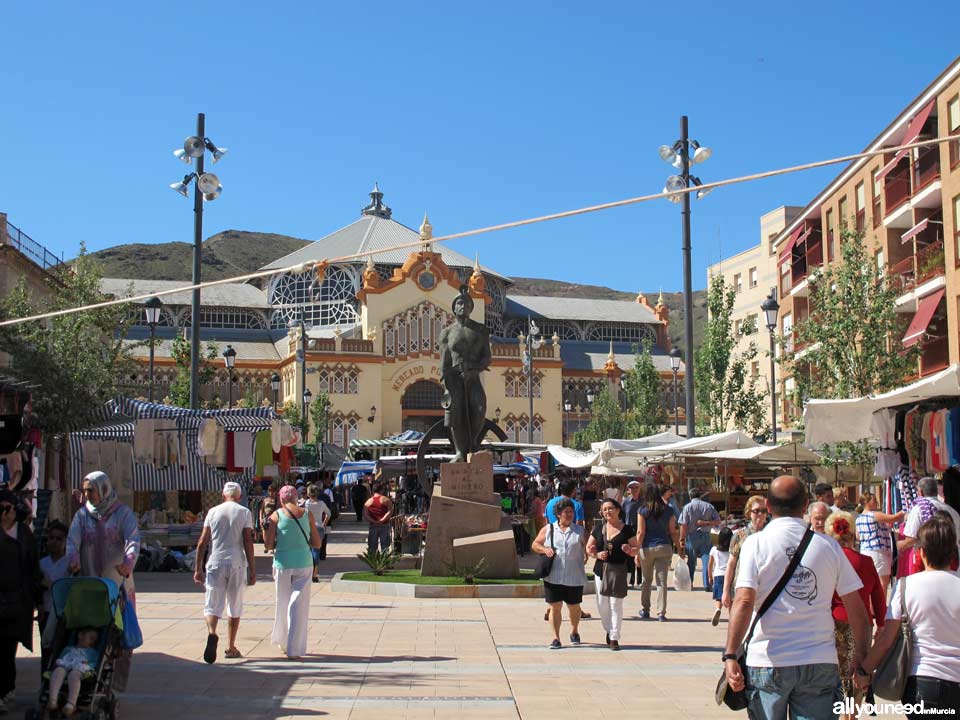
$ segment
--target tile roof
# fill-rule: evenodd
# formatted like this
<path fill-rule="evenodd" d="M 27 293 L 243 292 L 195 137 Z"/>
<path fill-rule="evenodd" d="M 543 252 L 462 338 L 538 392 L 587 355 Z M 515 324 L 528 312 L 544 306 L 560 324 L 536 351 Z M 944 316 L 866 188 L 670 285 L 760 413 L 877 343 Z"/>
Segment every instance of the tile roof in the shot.
<path fill-rule="evenodd" d="M 600 299 L 508 295 L 504 317 L 531 317 L 535 319 L 576 320 L 657 324 L 662 324 L 650 308 L 638 302 Z"/>
<path fill-rule="evenodd" d="M 208 342 L 215 342 L 221 351 L 229 344 L 236 350 L 238 359 L 245 361 L 279 361 L 287 356 L 277 349 L 286 336 L 280 331 L 201 328 L 201 341 L 204 345 Z M 158 327 L 155 356 L 159 358 L 172 358 L 172 342 L 176 333 L 174 329 L 165 327 Z M 128 346 L 144 342 L 149 336 L 148 328 L 140 326 L 130 328 L 124 344 Z M 132 352 L 134 356 L 144 358 L 148 357 L 148 347 L 143 345 Z M 222 365 L 222 358 L 217 357 L 217 362 Z"/>
<path fill-rule="evenodd" d="M 262 270 L 278 269 L 301 263 L 336 258 L 418 241 L 420 233 L 391 219 L 374 216 L 363 216 L 352 223 L 296 251 L 265 265 Z M 475 261 L 439 243 L 432 243 L 433 250 L 439 253 L 448 266 L 458 268 L 472 268 Z M 374 253 L 374 263 L 402 265 L 415 247 Z M 509 278 L 482 266 L 484 273 L 509 281 Z M 363 258 L 352 262 L 364 262 Z"/>
<path fill-rule="evenodd" d="M 257 308 L 270 308 L 265 291 L 247 283 L 229 283 L 201 289 L 201 306 Z M 110 278 L 101 278 L 101 292 L 118 297 L 125 297 L 168 290 L 189 285 L 187 281 Z M 190 305 L 192 292 L 188 290 L 162 296 L 161 299 L 165 305 Z M 129 292 L 132 285 L 133 291 Z"/>
<path fill-rule="evenodd" d="M 608 359 L 610 347 L 609 341 L 570 341 L 560 340 L 560 353 L 564 370 L 598 370 L 603 369 Z M 623 370 L 628 370 L 634 368 L 636 355 L 634 351 L 634 344 L 627 342 L 613 342 L 615 363 Z M 651 352 L 653 362 L 657 370 L 661 372 L 671 371 L 670 359 L 669 354 L 660 348 L 654 347 Z M 681 361 L 680 372 L 685 368 Z"/>

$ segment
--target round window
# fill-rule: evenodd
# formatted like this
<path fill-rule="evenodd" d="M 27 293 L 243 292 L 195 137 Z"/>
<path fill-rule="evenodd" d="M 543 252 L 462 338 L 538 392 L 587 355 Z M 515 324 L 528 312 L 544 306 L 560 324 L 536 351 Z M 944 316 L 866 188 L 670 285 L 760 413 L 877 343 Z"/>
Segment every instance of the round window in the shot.
<path fill-rule="evenodd" d="M 437 280 L 435 275 L 429 271 L 422 271 L 417 278 L 418 285 L 425 290 L 432 290 L 436 285 Z"/>

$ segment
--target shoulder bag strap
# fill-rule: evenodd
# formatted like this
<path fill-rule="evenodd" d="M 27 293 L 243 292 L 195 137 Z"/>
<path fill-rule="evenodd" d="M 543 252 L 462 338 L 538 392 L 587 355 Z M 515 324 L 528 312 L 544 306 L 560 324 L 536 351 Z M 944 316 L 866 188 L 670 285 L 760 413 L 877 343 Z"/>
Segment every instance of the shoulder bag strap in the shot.
<path fill-rule="evenodd" d="M 550 538 L 551 548 L 556 552 L 556 548 L 554 538 L 554 523 L 551 523 L 550 526 L 550 534 L 549 532 Z"/>
<path fill-rule="evenodd" d="M 744 649 L 749 644 L 757 624 L 760 619 L 776 600 L 783 590 L 799 565 L 806 550 L 814 534 L 812 528 L 808 525 L 800 544 L 797 548 L 786 569 L 777 584 L 765 599 L 755 616 L 743 643 Z"/>
<path fill-rule="evenodd" d="M 901 607 L 901 623 L 904 624 L 905 628 L 904 632 L 908 641 L 912 643 L 912 630 L 907 612 L 905 603 L 906 587 L 906 577 L 902 577 L 898 582 L 902 583 L 901 594 L 901 599 L 900 603 Z"/>
<path fill-rule="evenodd" d="M 309 549 L 313 549 L 311 543 L 298 519 L 292 515 L 288 509 L 287 512 L 294 523 L 300 531 Z M 305 509 L 304 515 L 307 515 L 310 511 Z"/>

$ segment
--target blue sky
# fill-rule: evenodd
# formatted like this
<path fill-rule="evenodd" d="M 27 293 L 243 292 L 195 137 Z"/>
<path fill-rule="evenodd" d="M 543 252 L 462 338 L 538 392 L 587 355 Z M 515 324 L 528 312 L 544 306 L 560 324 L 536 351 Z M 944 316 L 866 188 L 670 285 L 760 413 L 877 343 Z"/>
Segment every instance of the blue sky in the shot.
<path fill-rule="evenodd" d="M 196 112 L 206 112 L 208 137 L 232 151 L 216 168 L 225 190 L 205 211 L 205 236 L 226 229 L 268 231 L 315 240 L 357 218 L 376 180 L 397 220 L 415 228 L 427 210 L 437 235 L 659 191 L 671 169 L 657 157 L 657 146 L 677 139 L 679 115 L 689 114 L 691 136 L 714 149 L 714 157 L 696 169 L 705 182 L 859 151 L 954 58 L 957 50 L 936 28 L 956 27 L 960 7 L 939 6 L 936 27 L 903 24 L 901 3 L 833 3 L 585 3 L 579 2 L 365 3 L 8 3 L 5 10 L 0 212 L 40 243 L 72 257 L 82 239 L 93 250 L 128 242 L 191 241 L 193 204 L 167 189 L 186 169 L 170 153 L 194 130 Z M 608 285 L 623 290 L 681 289 L 679 207 L 664 200 L 450 243 L 502 273 Z M 716 191 L 693 206 L 694 286 L 703 287 L 706 265 L 758 242 L 760 215 L 782 204 L 805 204 L 838 170 L 826 169 Z"/>

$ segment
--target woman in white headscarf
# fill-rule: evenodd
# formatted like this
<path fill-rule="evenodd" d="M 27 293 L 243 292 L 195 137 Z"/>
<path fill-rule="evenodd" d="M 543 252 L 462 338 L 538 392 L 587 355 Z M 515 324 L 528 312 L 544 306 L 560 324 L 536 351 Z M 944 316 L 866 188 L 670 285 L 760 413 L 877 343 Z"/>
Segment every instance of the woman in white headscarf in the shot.
<path fill-rule="evenodd" d="M 67 541 L 67 553 L 70 571 L 111 580 L 119 586 L 123 583 L 129 603 L 136 607 L 133 573 L 141 548 L 140 534 L 137 520 L 131 508 L 119 502 L 108 476 L 102 472 L 92 472 L 84 478 L 82 488 L 84 502 L 71 523 Z M 122 692 L 125 688 L 129 672 L 130 654 L 127 650 L 114 666 L 114 689 Z"/>

